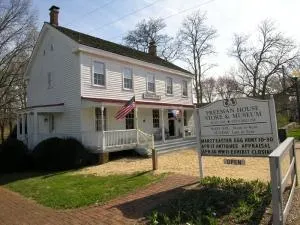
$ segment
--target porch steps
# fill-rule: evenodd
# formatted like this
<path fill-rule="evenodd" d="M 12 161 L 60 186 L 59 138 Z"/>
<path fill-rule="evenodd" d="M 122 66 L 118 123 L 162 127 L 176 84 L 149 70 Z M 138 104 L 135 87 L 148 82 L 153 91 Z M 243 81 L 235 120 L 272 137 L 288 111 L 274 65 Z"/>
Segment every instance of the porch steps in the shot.
<path fill-rule="evenodd" d="M 161 154 L 173 151 L 185 149 L 190 148 L 195 148 L 196 146 L 196 138 L 191 138 L 187 139 L 169 140 L 164 143 L 159 143 L 155 144 L 155 149 L 157 150 L 158 154 Z"/>

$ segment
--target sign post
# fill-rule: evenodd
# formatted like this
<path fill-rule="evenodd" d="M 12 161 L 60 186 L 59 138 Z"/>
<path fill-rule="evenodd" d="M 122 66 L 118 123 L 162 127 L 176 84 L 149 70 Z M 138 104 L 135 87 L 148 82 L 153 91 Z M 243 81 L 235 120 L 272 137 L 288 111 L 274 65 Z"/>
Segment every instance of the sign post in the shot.
<path fill-rule="evenodd" d="M 202 158 L 201 149 L 201 145 L 200 140 L 201 142 L 200 136 L 201 138 L 200 121 L 199 108 L 197 108 L 194 110 L 195 126 L 196 136 L 197 144 L 197 148 L 199 164 L 200 179 L 204 178 L 203 177 L 203 167 Z"/>
<path fill-rule="evenodd" d="M 195 110 L 196 114 L 195 118 L 197 133 L 197 145 L 200 156 L 239 156 L 243 157 L 247 156 L 252 157 L 266 157 L 279 145 L 274 100 L 272 96 L 269 100 L 265 100 L 248 98 L 226 99 L 217 101 L 199 109 L 199 114 L 197 109 Z M 202 167 L 202 160 L 199 161 Z"/>

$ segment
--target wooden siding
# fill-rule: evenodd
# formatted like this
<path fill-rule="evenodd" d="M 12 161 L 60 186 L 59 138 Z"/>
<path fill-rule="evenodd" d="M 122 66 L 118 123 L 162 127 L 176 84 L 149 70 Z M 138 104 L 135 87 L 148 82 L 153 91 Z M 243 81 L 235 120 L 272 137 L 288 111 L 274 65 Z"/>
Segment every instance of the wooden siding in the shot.
<path fill-rule="evenodd" d="M 192 100 L 191 91 L 192 87 L 191 78 L 190 78 L 168 73 L 164 73 L 160 71 L 146 68 L 139 66 L 118 61 L 114 61 L 103 57 L 97 57 L 84 53 L 80 53 L 81 67 L 81 94 L 83 97 L 116 99 L 123 100 L 129 100 L 134 94 L 136 97 L 136 101 L 156 102 L 174 104 L 178 103 L 188 105 L 192 105 Z M 92 81 L 93 62 L 97 61 L 105 63 L 106 75 L 106 87 L 93 86 Z M 161 100 L 155 100 L 143 99 L 143 94 L 147 91 L 146 87 L 147 75 L 149 73 L 155 74 L 156 92 L 157 95 L 161 96 Z M 133 74 L 133 90 L 123 90 L 123 68 L 132 68 Z M 172 77 L 173 81 L 173 95 L 169 97 L 166 93 L 166 87 L 165 82 L 167 77 Z M 182 80 L 188 80 L 188 97 L 186 98 L 182 97 Z"/>
<path fill-rule="evenodd" d="M 81 105 L 80 86 L 80 76 L 79 55 L 73 52 L 79 45 L 49 25 L 45 24 L 41 32 L 43 36 L 38 44 L 38 48 L 36 53 L 33 57 L 28 74 L 29 81 L 27 90 L 28 96 L 28 102 L 27 107 L 30 107 L 38 105 L 47 105 L 64 103 L 65 109 L 64 114 L 55 116 L 55 119 L 59 120 L 59 125 L 56 126 L 55 132 L 78 138 L 80 138 L 80 109 Z M 48 89 L 48 74 L 50 71 L 53 75 L 53 88 Z M 51 48 L 52 44 L 54 48 L 52 52 Z"/>

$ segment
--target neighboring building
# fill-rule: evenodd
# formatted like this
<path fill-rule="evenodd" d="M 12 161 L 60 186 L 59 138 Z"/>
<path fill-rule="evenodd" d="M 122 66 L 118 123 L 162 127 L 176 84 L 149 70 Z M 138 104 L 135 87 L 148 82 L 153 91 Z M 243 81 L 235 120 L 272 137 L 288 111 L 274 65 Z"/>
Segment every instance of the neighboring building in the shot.
<path fill-rule="evenodd" d="M 53 5 L 50 9 L 50 23 L 45 23 L 41 31 L 25 75 L 28 80 L 27 97 L 27 108 L 20 111 L 18 127 L 18 139 L 25 141 L 31 149 L 44 139 L 51 137 L 74 137 L 93 150 L 102 152 L 113 151 L 138 147 L 153 148 L 152 138 L 163 143 L 168 139 L 183 138 L 194 135 L 192 91 L 192 74 L 185 70 L 156 56 L 156 46 L 152 44 L 147 54 L 127 47 L 68 29 L 58 25 L 58 18 L 59 8 Z M 117 111 L 134 95 L 136 100 L 136 109 L 126 116 L 125 120 L 116 120 L 114 117 Z M 175 119 L 173 109 L 180 116 Z M 25 124 L 27 124 L 27 131 L 25 135 Z"/>

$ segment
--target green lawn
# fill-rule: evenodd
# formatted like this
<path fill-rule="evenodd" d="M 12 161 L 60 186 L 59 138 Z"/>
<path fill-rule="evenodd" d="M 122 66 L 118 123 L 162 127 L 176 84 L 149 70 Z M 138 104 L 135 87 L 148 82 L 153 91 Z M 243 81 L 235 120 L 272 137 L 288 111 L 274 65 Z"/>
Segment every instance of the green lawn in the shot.
<path fill-rule="evenodd" d="M 294 128 L 296 129 L 289 130 L 288 133 L 288 137 L 293 137 L 297 140 L 300 140 L 300 128 Z"/>
<path fill-rule="evenodd" d="M 128 175 L 119 175 L 103 176 L 103 177 L 91 175 L 75 175 L 70 172 L 55 174 L 51 175 L 41 176 L 14 181 L 4 185 L 4 187 L 8 188 L 13 191 L 18 192 L 23 195 L 36 201 L 41 204 L 52 208 L 61 209 L 76 208 L 93 204 L 101 204 L 122 195 L 126 194 L 151 183 L 159 181 L 164 175 L 154 175 L 150 172 L 145 172 Z M 8 175 L 4 175 L 0 180 L 1 184 L 3 179 L 9 179 Z"/>
<path fill-rule="evenodd" d="M 265 222 L 262 224 L 267 224 L 268 218 L 263 218 L 264 213 L 271 200 L 271 191 L 269 185 L 258 181 L 248 182 L 242 180 L 228 179 L 230 178 L 224 179 L 216 177 L 206 177 L 200 182 L 198 187 L 184 191 L 175 199 L 160 207 L 149 215 L 149 224 L 154 225 L 180 225 L 184 224 L 195 225 L 234 225 L 238 224 L 249 225 L 254 225 L 261 224 L 262 218 Z"/>

